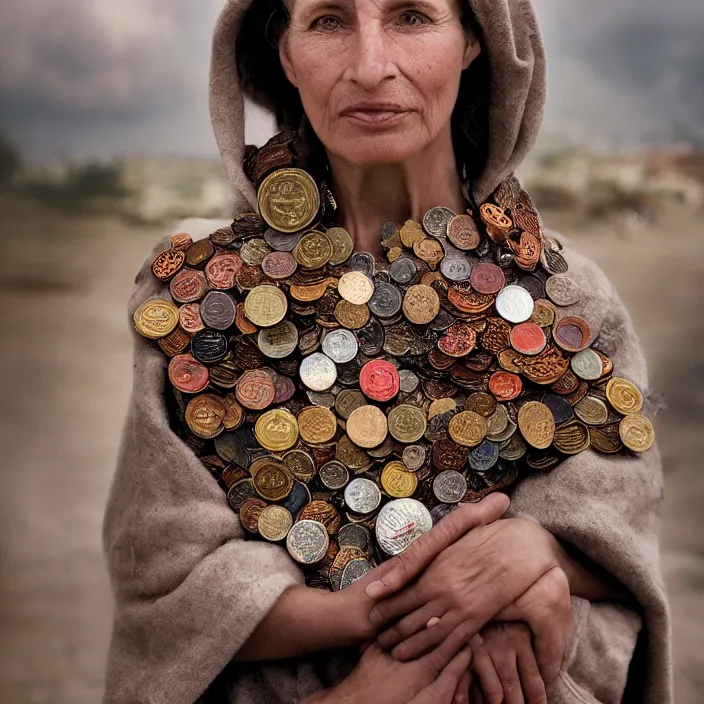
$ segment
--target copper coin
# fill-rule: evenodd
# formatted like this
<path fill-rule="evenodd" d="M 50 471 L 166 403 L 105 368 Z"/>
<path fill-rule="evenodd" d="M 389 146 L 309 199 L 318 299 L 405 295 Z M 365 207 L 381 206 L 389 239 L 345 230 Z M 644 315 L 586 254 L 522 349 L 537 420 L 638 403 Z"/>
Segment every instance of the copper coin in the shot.
<path fill-rule="evenodd" d="M 200 313 L 200 304 L 196 303 L 190 303 L 179 306 L 179 322 L 182 328 L 188 333 L 193 334 L 204 329 L 205 326 Z"/>
<path fill-rule="evenodd" d="M 273 280 L 282 280 L 291 277 L 295 272 L 297 268 L 297 263 L 295 259 L 289 252 L 281 251 L 275 251 L 267 254 L 264 258 L 261 264 L 262 270 L 266 276 Z"/>
<path fill-rule="evenodd" d="M 562 377 L 569 366 L 569 360 L 556 348 L 552 346 L 547 346 L 542 352 L 534 356 L 530 356 L 520 355 L 514 360 L 523 375 L 532 382 L 542 385 L 547 385 L 552 384 Z"/>
<path fill-rule="evenodd" d="M 445 332 L 437 343 L 440 351 L 449 356 L 457 358 L 466 356 L 476 347 L 476 332 L 466 323 L 459 322 L 454 324 Z"/>
<path fill-rule="evenodd" d="M 369 405 L 356 408 L 350 415 L 347 421 L 347 433 L 352 442 L 362 448 L 372 448 L 377 447 L 383 442 L 387 435 L 388 431 L 387 418 L 379 408 Z"/>
<path fill-rule="evenodd" d="M 225 226 L 216 230 L 209 235 L 210 241 L 215 245 L 221 247 L 226 247 L 232 244 L 235 240 L 237 236 L 232 226 Z"/>
<path fill-rule="evenodd" d="M 486 418 L 490 417 L 495 413 L 497 406 L 497 402 L 495 397 L 485 392 L 475 392 L 468 397 L 464 405 L 464 410 L 472 411 Z"/>
<path fill-rule="evenodd" d="M 190 245 L 186 251 L 186 263 L 192 267 L 196 267 L 200 266 L 209 260 L 213 255 L 215 250 L 211 241 L 207 238 L 196 241 Z"/>
<path fill-rule="evenodd" d="M 553 327 L 553 338 L 558 346 L 569 352 L 578 352 L 585 349 L 588 346 L 591 335 L 591 330 L 589 324 L 581 318 L 576 316 L 564 316 L 555 323 Z"/>
<path fill-rule="evenodd" d="M 572 305 L 578 302 L 580 298 L 580 289 L 574 280 L 565 275 L 560 274 L 550 276 L 546 282 L 546 292 L 548 296 L 553 302 L 559 306 L 567 306 Z"/>
<path fill-rule="evenodd" d="M 613 454 L 618 452 L 623 449 L 623 444 L 620 438 L 619 431 L 619 423 L 614 423 L 600 427 L 590 427 L 589 431 L 591 446 L 598 451 L 605 454 Z"/>
<path fill-rule="evenodd" d="M 208 284 L 205 276 L 202 271 L 186 267 L 180 270 L 171 281 L 169 287 L 172 298 L 179 303 L 190 303 L 200 300 L 208 290 Z"/>
<path fill-rule="evenodd" d="M 300 411 L 297 418 L 301 439 L 305 442 L 311 444 L 320 444 L 328 442 L 334 438 L 337 430 L 337 422 L 334 414 L 329 409 L 319 406 L 307 406 Z"/>
<path fill-rule="evenodd" d="M 269 406 L 273 402 L 275 395 L 275 386 L 272 380 L 265 374 L 257 370 L 245 371 L 237 383 L 236 390 L 236 397 L 239 403 L 246 408 L 253 410 L 262 410 Z"/>
<path fill-rule="evenodd" d="M 418 284 L 409 287 L 403 299 L 403 312 L 407 319 L 414 324 L 423 325 L 430 323 L 437 315 L 440 309 L 440 301 L 438 295 L 432 287 L 422 284 Z"/>
<path fill-rule="evenodd" d="M 227 329 L 234 324 L 236 311 L 236 304 L 232 297 L 227 293 L 220 291 L 211 291 L 205 297 L 200 305 L 200 316 L 206 326 L 213 329 L 222 331 Z"/>
<path fill-rule="evenodd" d="M 190 343 L 190 335 L 185 332 L 181 327 L 177 326 L 173 331 L 166 336 L 158 340 L 158 344 L 162 351 L 169 357 L 173 357 L 185 351 L 188 347 Z"/>
<path fill-rule="evenodd" d="M 481 346 L 487 351 L 497 355 L 504 350 L 511 346 L 511 327 L 504 319 L 493 316 L 487 319 L 487 327 L 481 337 Z"/>
<path fill-rule="evenodd" d="M 469 449 L 456 443 L 452 440 L 448 438 L 435 441 L 432 447 L 432 461 L 433 465 L 438 471 L 442 471 L 451 469 L 460 470 L 466 465 L 468 459 Z"/>
<path fill-rule="evenodd" d="M 490 377 L 489 384 L 489 389 L 499 401 L 508 401 L 517 398 L 520 394 L 522 390 L 522 383 L 521 379 L 518 375 L 504 371 L 497 371 Z"/>
<path fill-rule="evenodd" d="M 226 410 L 219 397 L 212 394 L 202 394 L 193 398 L 188 405 L 185 412 L 185 420 L 190 430 L 197 436 L 204 439 L 212 439 L 224 430 L 223 422 Z"/>
<path fill-rule="evenodd" d="M 241 523 L 248 532 L 255 534 L 259 532 L 257 527 L 260 513 L 269 505 L 261 499 L 255 498 L 250 498 L 242 503 L 239 514 Z"/>
<path fill-rule="evenodd" d="M 468 282 L 459 282 L 450 287 L 447 292 L 448 301 L 455 308 L 461 312 L 473 314 L 479 314 L 484 312 L 491 308 L 495 301 L 495 295 L 489 295 L 481 294 L 473 290 Z"/>
<path fill-rule="evenodd" d="M 186 256 L 183 251 L 174 249 L 168 249 L 157 254 L 152 263 L 152 271 L 155 277 L 161 281 L 165 282 L 172 278 L 183 266 L 186 260 Z"/>
<path fill-rule="evenodd" d="M 193 242 L 191 236 L 187 233 L 177 233 L 171 236 L 171 248 L 178 250 L 184 250 L 188 248 Z"/>
<path fill-rule="evenodd" d="M 495 294 L 502 290 L 506 283 L 504 274 L 500 267 L 490 263 L 479 263 L 473 267 L 470 277 L 470 283 L 473 289 L 482 294 Z"/>
<path fill-rule="evenodd" d="M 302 509 L 297 518 L 297 523 L 303 521 L 309 520 L 318 522 L 325 526 L 329 535 L 336 535 L 341 527 L 342 521 L 341 517 L 337 509 L 331 504 L 321 500 L 314 500 Z"/>
<path fill-rule="evenodd" d="M 394 366 L 385 360 L 378 359 L 370 361 L 362 367 L 359 379 L 360 386 L 363 392 L 367 397 L 380 402 L 388 402 L 398 394 L 400 387 L 400 380 L 398 372 Z"/>
<path fill-rule="evenodd" d="M 586 425 L 578 420 L 572 420 L 562 425 L 555 431 L 554 438 L 554 447 L 564 454 L 569 455 L 575 455 L 587 449 L 590 444 L 590 434 Z"/>
<path fill-rule="evenodd" d="M 530 355 L 535 355 L 540 353 L 545 347 L 547 342 L 545 334 L 540 326 L 535 323 L 530 322 L 526 322 L 514 326 L 510 335 L 511 343 L 514 349 L 523 354 Z"/>
<path fill-rule="evenodd" d="M 578 378 L 572 370 L 568 369 L 558 380 L 551 385 L 551 389 L 556 393 L 562 395 L 568 395 L 576 391 L 579 386 L 580 382 Z"/>
<path fill-rule="evenodd" d="M 511 247 L 515 254 L 515 263 L 521 268 L 527 271 L 533 271 L 539 262 L 541 251 L 541 247 L 540 240 L 534 235 L 527 232 L 522 232 L 519 239 L 519 243 Z"/>
<path fill-rule="evenodd" d="M 212 288 L 225 290 L 233 287 L 235 283 L 235 277 L 242 267 L 243 263 L 240 257 L 235 252 L 219 252 L 212 257 L 208 262 L 205 268 L 205 273 L 208 281 Z"/>
<path fill-rule="evenodd" d="M 237 403 L 236 398 L 233 394 L 229 393 L 222 401 L 226 409 L 226 414 L 223 423 L 226 430 L 233 430 L 239 427 L 242 423 L 244 421 L 245 415 L 244 409 Z"/>
<path fill-rule="evenodd" d="M 521 407 L 518 413 L 518 425 L 522 435 L 528 444 L 537 449 L 545 449 L 550 446 L 555 435 L 555 424 L 553 416 L 549 408 L 540 402 L 534 401 L 529 401 Z"/>
<path fill-rule="evenodd" d="M 447 226 L 447 237 L 454 246 L 461 250 L 473 250 L 480 244 L 480 235 L 477 227 L 473 219 L 468 215 L 457 215 L 450 220 Z"/>
<path fill-rule="evenodd" d="M 480 206 L 480 216 L 486 227 L 488 233 L 493 241 L 500 244 L 504 242 L 508 233 L 513 227 L 513 223 L 510 217 L 499 207 L 490 203 L 485 203 Z"/>
<path fill-rule="evenodd" d="M 207 368 L 196 360 L 191 354 L 180 354 L 171 359 L 168 370 L 168 374 L 170 382 L 176 389 L 185 393 L 197 393 L 205 389 L 209 382 L 209 373 Z"/>
<path fill-rule="evenodd" d="M 338 322 L 345 328 L 356 330 L 362 328 L 369 322 L 370 314 L 369 307 L 365 304 L 355 305 L 343 299 L 338 302 L 335 308 L 334 315 Z"/>

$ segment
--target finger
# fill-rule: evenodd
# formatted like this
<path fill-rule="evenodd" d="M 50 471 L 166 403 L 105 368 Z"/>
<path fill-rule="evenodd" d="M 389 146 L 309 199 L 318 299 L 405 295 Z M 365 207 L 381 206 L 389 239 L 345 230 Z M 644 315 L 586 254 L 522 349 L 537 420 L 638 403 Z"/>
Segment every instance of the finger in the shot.
<path fill-rule="evenodd" d="M 456 617 L 449 612 L 441 618 L 440 623 L 430 628 L 423 630 L 397 646 L 391 651 L 391 655 L 397 660 L 406 661 L 418 658 L 427 652 L 426 658 L 437 658 L 444 653 L 447 661 L 464 645 L 468 643 L 470 639 L 474 634 L 471 630 L 468 622 L 462 622 L 453 628 Z"/>
<path fill-rule="evenodd" d="M 521 684 L 517 666 L 516 654 L 514 649 L 505 649 L 498 653 L 492 652 L 490 655 L 499 678 L 503 692 L 503 700 L 505 704 L 525 704 L 521 687 Z"/>
<path fill-rule="evenodd" d="M 465 669 L 462 673 L 457 684 L 452 704 L 469 704 L 469 691 L 472 679 L 470 670 Z"/>
<path fill-rule="evenodd" d="M 366 641 L 360 646 L 360 653 L 365 653 L 369 647 L 373 644 L 374 644 L 374 639 L 370 639 Z"/>
<path fill-rule="evenodd" d="M 422 690 L 409 704 L 437 704 L 441 702 L 451 702 L 458 689 L 459 683 L 464 674 L 468 671 L 472 658 L 471 648 L 463 647 L 448 663 L 438 675 L 435 681 Z"/>
<path fill-rule="evenodd" d="M 503 688 L 493 662 L 490 657 L 487 650 L 484 647 L 473 649 L 473 655 L 472 668 L 475 674 L 475 680 L 478 680 L 483 697 L 486 704 L 500 704 L 503 700 Z"/>
<path fill-rule="evenodd" d="M 404 590 L 377 603 L 371 610 L 369 614 L 369 620 L 371 624 L 376 630 L 388 623 L 405 616 L 410 615 L 424 606 L 423 598 L 418 589 L 414 589 L 412 586 Z M 431 613 L 426 621 L 435 614 Z"/>
<path fill-rule="evenodd" d="M 517 663 L 521 687 L 526 703 L 527 704 L 547 704 L 547 698 L 545 685 L 540 673 L 533 650 L 529 642 L 527 642 L 517 648 Z"/>
<path fill-rule="evenodd" d="M 420 574 L 439 553 L 475 527 L 491 523 L 499 519 L 508 510 L 509 502 L 507 495 L 494 492 L 476 504 L 463 504 L 440 521 L 429 531 L 412 543 L 406 550 L 389 561 L 389 570 L 378 580 L 370 583 L 364 590 L 368 597 L 374 599 L 381 599 L 399 590 Z"/>
<path fill-rule="evenodd" d="M 409 614 L 397 623 L 380 634 L 377 639 L 377 642 L 382 649 L 386 650 L 395 646 L 420 631 L 426 628 L 433 628 L 440 623 L 440 618 L 429 627 L 429 623 L 437 614 L 438 606 L 433 601 L 414 610 L 410 609 L 406 610 L 399 610 L 399 615 L 405 613 Z M 392 620 L 395 616 L 390 616 L 385 621 Z"/>

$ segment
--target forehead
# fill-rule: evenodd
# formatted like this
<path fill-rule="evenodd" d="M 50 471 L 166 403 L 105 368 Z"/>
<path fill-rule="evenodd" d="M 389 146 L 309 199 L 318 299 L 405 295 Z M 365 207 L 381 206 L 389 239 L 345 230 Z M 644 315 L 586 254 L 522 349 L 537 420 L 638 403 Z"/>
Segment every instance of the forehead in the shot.
<path fill-rule="evenodd" d="M 284 4 L 290 10 L 322 9 L 368 10 L 385 11 L 396 9 L 420 9 L 424 7 L 438 10 L 457 9 L 460 0 L 284 0 Z"/>

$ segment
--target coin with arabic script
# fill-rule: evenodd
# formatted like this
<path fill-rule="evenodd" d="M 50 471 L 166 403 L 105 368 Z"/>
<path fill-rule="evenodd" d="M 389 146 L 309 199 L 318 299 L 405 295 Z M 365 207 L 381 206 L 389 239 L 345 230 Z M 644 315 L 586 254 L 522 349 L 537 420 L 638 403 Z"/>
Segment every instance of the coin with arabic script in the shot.
<path fill-rule="evenodd" d="M 392 556 L 401 553 L 413 542 L 432 528 L 433 524 L 432 518 L 427 508 L 419 501 L 409 498 L 397 499 L 386 504 L 380 511 L 376 521 L 375 530 L 377 541 L 382 550 L 387 554 Z"/>
<path fill-rule="evenodd" d="M 258 207 L 260 215 L 270 227 L 285 233 L 294 233 L 304 229 L 313 223 L 320 208 L 320 195 L 316 183 L 307 172 L 296 168 L 283 168 L 275 171 L 265 178 L 258 190 Z"/>
<path fill-rule="evenodd" d="M 371 513 L 377 509 L 381 501 L 381 493 L 378 486 L 371 480 L 364 478 L 356 478 L 345 487 L 344 496 L 345 502 L 351 511 L 360 514 L 367 514 Z"/>
<path fill-rule="evenodd" d="M 306 565 L 310 565 L 320 562 L 325 556 L 328 550 L 330 540 L 328 532 L 323 524 L 315 520 L 298 520 L 290 529 L 286 538 L 286 546 L 289 553 L 297 562 Z"/>

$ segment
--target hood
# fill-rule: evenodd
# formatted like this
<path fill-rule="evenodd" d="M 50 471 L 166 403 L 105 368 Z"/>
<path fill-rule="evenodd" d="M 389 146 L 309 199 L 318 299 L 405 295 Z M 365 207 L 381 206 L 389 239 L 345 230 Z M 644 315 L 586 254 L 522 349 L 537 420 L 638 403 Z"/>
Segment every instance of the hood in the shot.
<path fill-rule="evenodd" d="M 488 150 L 484 168 L 475 181 L 474 196 L 481 203 L 502 180 L 517 169 L 535 142 L 542 120 L 545 97 L 545 56 L 531 0 L 468 0 L 483 34 L 482 45 L 489 62 Z M 285 122 L 287 102 L 291 102 L 292 85 L 281 85 L 274 66 L 267 66 L 260 47 L 267 46 L 265 31 L 271 6 L 270 0 L 227 0 L 215 27 L 210 75 L 210 111 L 215 135 L 225 169 L 234 191 L 235 205 L 238 209 L 256 210 L 256 191 L 244 174 L 242 166 L 244 151 L 244 95 L 274 113 L 281 129 L 293 127 Z"/>

